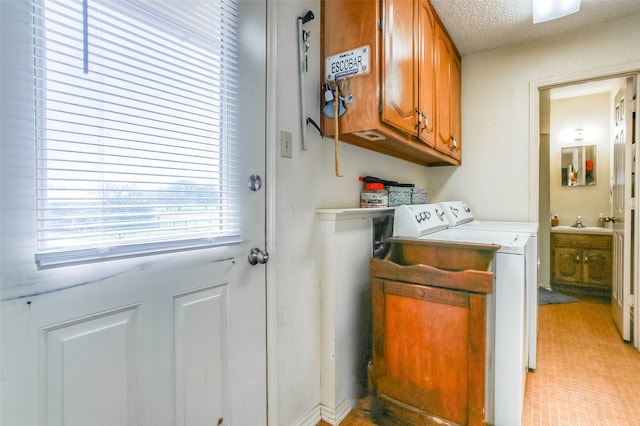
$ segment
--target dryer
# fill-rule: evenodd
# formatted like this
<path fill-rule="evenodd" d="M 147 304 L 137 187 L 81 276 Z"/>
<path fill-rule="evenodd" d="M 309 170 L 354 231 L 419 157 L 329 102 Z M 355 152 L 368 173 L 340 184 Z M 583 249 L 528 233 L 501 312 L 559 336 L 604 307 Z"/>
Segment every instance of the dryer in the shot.
<path fill-rule="evenodd" d="M 537 222 L 496 221 L 480 220 L 476 219 L 472 210 L 465 201 L 449 201 L 439 203 L 443 209 L 449 226 L 462 229 L 477 229 L 497 231 L 524 232 L 530 234 L 530 241 L 527 253 L 526 268 L 526 298 L 527 346 L 527 366 L 529 370 L 535 370 L 537 362 L 537 343 L 538 323 L 537 319 L 538 307 L 538 284 L 537 273 L 539 264 L 538 249 L 538 232 L 539 226 Z"/>

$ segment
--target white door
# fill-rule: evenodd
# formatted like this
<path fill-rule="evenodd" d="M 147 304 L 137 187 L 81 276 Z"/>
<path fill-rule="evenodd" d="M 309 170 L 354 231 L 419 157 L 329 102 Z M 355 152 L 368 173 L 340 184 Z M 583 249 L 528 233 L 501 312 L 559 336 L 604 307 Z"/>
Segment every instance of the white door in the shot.
<path fill-rule="evenodd" d="M 631 224 L 631 184 L 632 144 L 634 84 L 633 78 L 628 78 L 615 97 L 614 117 L 613 182 L 613 264 L 612 297 L 612 317 L 623 339 L 630 340 L 631 317 L 630 308 L 632 303 L 631 290 Z"/>
<path fill-rule="evenodd" d="M 37 271 L 33 259 L 33 196 L 22 196 L 13 188 L 22 188 L 32 180 L 33 158 L 29 159 L 29 122 L 9 119 L 16 110 L 33 108 L 29 102 L 21 102 L 23 91 L 29 89 L 30 80 L 20 80 L 20 68 L 29 69 L 28 56 L 2 61 L 3 106 L 1 152 L 1 285 L 0 424 L 8 426 L 55 425 L 101 426 L 128 425 L 168 426 L 179 425 L 266 425 L 266 265 L 251 266 L 246 259 L 251 247 L 265 248 L 265 188 L 253 192 L 245 183 L 250 175 L 265 176 L 265 127 L 266 1 L 242 1 L 241 6 L 241 60 L 238 68 L 241 75 L 241 115 L 246 121 L 240 127 L 242 181 L 237 195 L 242 207 L 242 243 L 236 245 Z M 21 2 L 0 2 L 3 25 L 8 24 L 16 40 L 31 40 L 23 24 L 29 11 Z M 4 107 L 11 99 L 12 111 Z"/>
<path fill-rule="evenodd" d="M 640 235 L 640 228 L 639 224 L 640 216 L 640 209 L 638 205 L 639 199 L 637 193 L 640 180 L 640 162 L 638 162 L 638 149 L 637 136 L 640 131 L 640 120 L 636 119 L 638 108 L 638 95 L 640 92 L 640 75 L 636 75 L 635 81 L 634 114 L 634 138 L 631 149 L 632 161 L 631 159 L 632 177 L 631 204 L 632 212 L 631 239 L 633 243 L 631 246 L 632 258 L 631 262 L 632 276 L 632 295 L 633 304 L 631 317 L 632 323 L 637 325 L 632 327 L 634 335 L 632 336 L 633 344 L 640 351 L 640 327 L 636 326 L 640 323 L 640 291 L 636 290 L 640 287 L 640 251 L 639 247 Z"/>

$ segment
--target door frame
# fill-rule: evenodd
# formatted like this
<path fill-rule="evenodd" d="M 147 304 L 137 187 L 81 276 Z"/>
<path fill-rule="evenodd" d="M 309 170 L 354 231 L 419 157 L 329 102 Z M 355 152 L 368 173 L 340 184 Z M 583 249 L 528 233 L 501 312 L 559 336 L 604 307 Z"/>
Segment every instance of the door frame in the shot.
<path fill-rule="evenodd" d="M 540 91 L 555 86 L 560 86 L 597 79 L 613 78 L 632 75 L 640 75 L 640 60 L 625 64 L 613 65 L 598 69 L 569 74 L 554 76 L 537 80 L 531 80 L 529 84 L 529 189 L 529 220 L 536 222 L 540 221 L 539 212 L 540 186 L 539 184 L 540 170 Z M 634 311 L 632 320 L 635 325 L 633 333 L 633 345 L 640 351 L 640 290 L 640 280 L 638 276 L 640 269 L 640 227 L 638 205 L 638 195 L 635 199 L 634 213 L 635 227 L 635 255 L 633 260 L 636 273 L 634 280 Z M 636 134 L 640 136 L 640 120 L 636 120 Z M 640 81 L 635 89 L 640 91 Z M 636 179 L 640 179 L 640 175 L 636 174 Z"/>
<path fill-rule="evenodd" d="M 266 183 L 265 206 L 266 222 L 265 249 L 273 256 L 276 252 L 276 240 L 275 236 L 276 224 L 276 167 L 277 151 L 276 147 L 277 135 L 277 27 L 277 0 L 266 0 L 266 49 L 267 55 L 266 62 L 266 98 L 265 165 Z M 267 425 L 278 425 L 277 351 L 276 347 L 277 339 L 277 285 L 277 262 L 271 261 L 266 265 L 266 302 L 267 390 Z"/>

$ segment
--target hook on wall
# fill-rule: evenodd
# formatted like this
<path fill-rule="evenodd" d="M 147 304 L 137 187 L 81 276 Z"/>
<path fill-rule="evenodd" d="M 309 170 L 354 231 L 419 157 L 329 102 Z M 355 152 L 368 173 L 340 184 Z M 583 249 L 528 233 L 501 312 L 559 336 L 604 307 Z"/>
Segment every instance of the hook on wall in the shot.
<path fill-rule="evenodd" d="M 299 59 L 298 69 L 299 73 L 299 90 L 300 98 L 301 120 L 301 129 L 302 149 L 307 151 L 306 134 L 306 128 L 308 123 L 313 122 L 306 114 L 305 109 L 304 84 L 304 75 L 308 70 L 308 52 L 310 45 L 310 32 L 303 29 L 303 25 L 316 18 L 311 10 L 308 10 L 305 15 L 297 18 L 298 53 Z"/>

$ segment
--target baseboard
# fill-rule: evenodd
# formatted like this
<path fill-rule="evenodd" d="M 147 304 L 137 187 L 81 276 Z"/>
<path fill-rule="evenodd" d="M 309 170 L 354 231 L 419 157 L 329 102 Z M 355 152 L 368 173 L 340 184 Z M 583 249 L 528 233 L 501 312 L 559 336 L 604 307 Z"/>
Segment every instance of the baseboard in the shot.
<path fill-rule="evenodd" d="M 322 420 L 334 426 L 339 424 L 349 413 L 356 405 L 356 399 L 345 399 L 334 409 L 330 407 L 320 404 L 320 411 Z"/>
<path fill-rule="evenodd" d="M 293 425 L 298 426 L 315 426 L 322 420 L 321 415 L 321 409 L 319 404 L 310 411 L 305 415 L 297 421 L 293 422 Z"/>
<path fill-rule="evenodd" d="M 322 420 L 334 426 L 339 424 L 350 412 L 356 405 L 356 399 L 344 399 L 335 410 L 322 404 L 316 406 L 301 418 L 297 421 L 293 423 L 296 426 L 315 426 Z"/>

